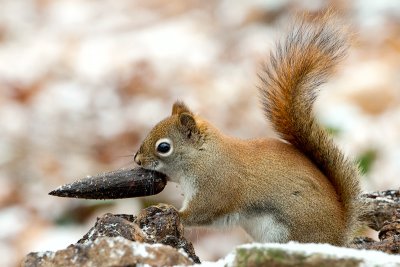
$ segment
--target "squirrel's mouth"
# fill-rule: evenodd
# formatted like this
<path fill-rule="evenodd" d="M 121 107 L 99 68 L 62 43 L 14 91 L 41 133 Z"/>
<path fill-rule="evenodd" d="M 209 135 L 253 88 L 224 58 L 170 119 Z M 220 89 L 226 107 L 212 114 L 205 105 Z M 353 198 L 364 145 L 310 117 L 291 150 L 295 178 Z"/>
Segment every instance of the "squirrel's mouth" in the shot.
<path fill-rule="evenodd" d="M 168 181 L 172 181 L 170 177 L 164 172 L 162 170 L 161 171 L 159 167 L 158 170 L 156 167 L 155 169 L 151 169 L 153 172 L 161 174 L 164 176 L 165 176 L 166 180 Z"/>
<path fill-rule="evenodd" d="M 160 165 L 158 160 L 156 160 L 144 157 L 140 155 L 136 154 L 134 159 L 136 164 L 140 167 L 144 169 L 154 171 L 158 171 Z"/>
<path fill-rule="evenodd" d="M 171 181 L 171 180 L 167 174 L 166 174 L 160 170 L 161 165 L 159 161 L 155 160 L 152 161 L 147 163 L 143 162 L 139 165 L 139 168 L 149 171 L 154 174 L 154 177 L 160 177 L 160 176 L 167 181 Z"/>
<path fill-rule="evenodd" d="M 142 162 L 143 163 L 139 166 L 142 168 L 156 173 L 163 174 L 161 175 L 165 176 L 166 181 L 174 182 L 174 179 L 171 179 L 170 174 L 171 176 L 171 172 L 169 175 L 163 170 L 164 164 L 164 163 L 158 160 L 154 159 L 150 160 L 152 161 Z"/>

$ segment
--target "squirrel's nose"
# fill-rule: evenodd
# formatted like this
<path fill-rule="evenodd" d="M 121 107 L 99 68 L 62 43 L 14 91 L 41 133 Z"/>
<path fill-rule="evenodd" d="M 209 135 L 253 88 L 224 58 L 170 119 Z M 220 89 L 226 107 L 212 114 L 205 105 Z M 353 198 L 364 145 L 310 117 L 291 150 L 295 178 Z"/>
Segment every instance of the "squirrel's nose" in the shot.
<path fill-rule="evenodd" d="M 141 163 L 140 156 L 137 152 L 134 157 L 134 161 L 140 166 L 142 162 Z"/>

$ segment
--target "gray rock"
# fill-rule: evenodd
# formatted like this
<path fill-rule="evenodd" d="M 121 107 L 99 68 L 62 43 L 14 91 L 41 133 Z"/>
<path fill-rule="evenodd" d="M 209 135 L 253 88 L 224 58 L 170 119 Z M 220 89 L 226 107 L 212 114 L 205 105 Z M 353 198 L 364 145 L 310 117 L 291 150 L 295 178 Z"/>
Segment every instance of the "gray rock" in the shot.
<path fill-rule="evenodd" d="M 23 261 L 22 266 L 39 266 L 43 267 L 52 266 L 80 266 L 84 267 L 121 266 L 135 266 L 139 264 L 146 264 L 150 266 L 157 266 L 192 265 L 193 263 L 185 253 L 180 252 L 170 246 L 159 244 L 147 244 L 128 240 L 122 237 L 100 237 L 91 242 L 87 242 L 83 244 L 79 243 L 72 245 L 65 249 L 54 252 L 48 252 L 42 253 L 40 252 L 28 254 Z"/>
<path fill-rule="evenodd" d="M 190 265 L 201 262 L 195 254 L 192 244 L 184 238 L 182 225 L 177 210 L 172 206 L 163 204 L 159 204 L 142 210 L 137 217 L 130 215 L 115 215 L 108 213 L 97 219 L 95 226 L 91 228 L 87 234 L 75 244 L 65 249 L 54 252 L 41 252 L 31 253 L 26 256 L 22 262 L 22 266 L 135 266 L 135 264 L 146 264 L 153 266 Z"/>

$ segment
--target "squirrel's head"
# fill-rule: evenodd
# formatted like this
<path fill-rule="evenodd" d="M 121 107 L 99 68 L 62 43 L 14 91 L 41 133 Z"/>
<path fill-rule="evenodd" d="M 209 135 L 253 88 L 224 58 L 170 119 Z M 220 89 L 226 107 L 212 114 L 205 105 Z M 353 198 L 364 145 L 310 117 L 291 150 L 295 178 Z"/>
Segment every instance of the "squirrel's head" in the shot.
<path fill-rule="evenodd" d="M 134 158 L 135 162 L 140 166 L 146 169 L 155 170 L 165 174 L 173 180 L 175 175 L 186 163 L 192 157 L 198 154 L 197 152 L 201 147 L 203 140 L 200 128 L 193 113 L 187 107 L 183 102 L 176 102 L 173 106 L 171 116 L 158 123 L 150 132 L 143 142 L 140 148 Z"/>

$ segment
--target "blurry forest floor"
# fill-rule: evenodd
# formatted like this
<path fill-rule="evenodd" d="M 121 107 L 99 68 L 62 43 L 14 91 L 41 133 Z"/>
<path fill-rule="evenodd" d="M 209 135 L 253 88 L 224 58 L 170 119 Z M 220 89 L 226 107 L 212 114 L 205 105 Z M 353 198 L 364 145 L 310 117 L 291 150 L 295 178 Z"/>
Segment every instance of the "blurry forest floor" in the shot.
<path fill-rule="evenodd" d="M 243 138 L 274 136 L 264 119 L 257 98 L 257 71 L 296 11 L 318 12 L 329 5 L 337 9 L 345 22 L 351 24 L 354 34 L 354 41 L 348 57 L 340 66 L 337 73 L 326 86 L 315 108 L 322 124 L 332 132 L 338 145 L 348 154 L 360 161 L 364 173 L 363 188 L 368 191 L 398 188 L 400 183 L 400 5 L 397 0 L 373 1 L 288 1 L 259 0 L 243 1 L 224 1 L 96 0 L 1 0 L 0 8 L 0 266 L 18 266 L 20 258 L 30 251 L 57 250 L 77 241 L 90 227 L 98 216 L 106 212 L 137 214 L 142 207 L 159 202 L 170 203 L 179 208 L 182 197 L 178 186 L 171 184 L 159 195 L 148 198 L 111 201 L 90 201 L 50 197 L 47 193 L 58 186 L 90 174 L 133 166 L 133 156 L 141 141 L 156 122 L 169 115 L 172 104 L 177 99 L 185 100 L 192 109 L 208 119 L 225 132 Z M 241 229 L 226 231 L 193 229 L 186 232 L 201 260 L 214 260 L 223 256 L 237 244 L 249 241 Z"/>

